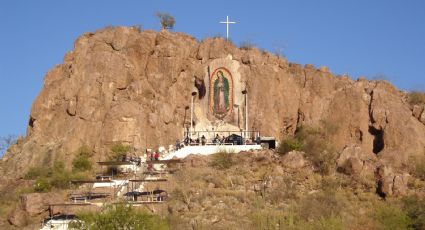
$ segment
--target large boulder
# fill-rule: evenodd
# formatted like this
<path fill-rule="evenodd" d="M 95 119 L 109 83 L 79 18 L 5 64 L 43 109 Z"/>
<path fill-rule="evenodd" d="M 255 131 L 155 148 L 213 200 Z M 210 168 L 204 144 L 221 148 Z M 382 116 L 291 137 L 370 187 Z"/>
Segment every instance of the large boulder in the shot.
<path fill-rule="evenodd" d="M 378 187 L 378 193 L 385 197 L 388 196 L 402 196 L 407 194 L 408 190 L 407 184 L 410 176 L 408 173 L 395 172 L 392 167 L 386 166 L 380 166 L 377 171 Z"/>
<path fill-rule="evenodd" d="M 350 175 L 353 175 L 359 177 L 364 176 L 373 177 L 375 169 L 375 162 L 377 161 L 377 157 L 373 153 L 364 151 L 360 146 L 356 145 L 347 145 L 342 151 L 338 159 L 337 160 L 337 164 L 338 170 Z"/>
<path fill-rule="evenodd" d="M 415 118 L 420 119 L 425 107 L 424 105 L 415 105 L 413 106 L 413 110 L 412 112 L 414 117 L 417 117 Z"/>
<path fill-rule="evenodd" d="M 45 206 L 43 199 L 43 194 L 39 193 L 32 193 L 28 194 L 25 194 L 21 196 L 21 201 L 23 209 L 28 215 L 33 216 L 40 214 L 48 210 L 48 207 Z"/>
<path fill-rule="evenodd" d="M 48 211 L 49 205 L 50 204 L 55 203 L 59 203 L 63 201 L 63 197 L 59 194 L 57 193 L 51 192 L 49 193 L 33 193 L 25 194 L 21 196 L 21 200 L 22 210 L 26 212 L 29 216 L 36 216 L 45 212 Z"/>
<path fill-rule="evenodd" d="M 282 166 L 290 168 L 295 169 L 304 167 L 306 165 L 306 161 L 304 157 L 305 153 L 300 151 L 294 151 L 296 150 L 286 153 L 282 158 Z"/>
<path fill-rule="evenodd" d="M 18 206 L 9 214 L 8 221 L 11 225 L 18 227 L 22 227 L 26 225 L 27 225 L 28 220 L 28 216 L 27 213 L 20 207 Z"/>

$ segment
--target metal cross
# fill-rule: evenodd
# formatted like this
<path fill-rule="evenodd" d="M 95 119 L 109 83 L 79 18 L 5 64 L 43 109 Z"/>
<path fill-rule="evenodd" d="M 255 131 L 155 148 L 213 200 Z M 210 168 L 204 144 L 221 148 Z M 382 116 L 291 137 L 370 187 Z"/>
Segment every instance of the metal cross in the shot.
<path fill-rule="evenodd" d="M 226 15 L 226 20 L 225 22 L 221 22 L 219 23 L 226 24 L 226 30 L 227 28 L 226 33 L 226 38 L 229 39 L 229 24 L 235 24 L 236 22 L 229 21 L 229 17 L 227 16 Z"/>

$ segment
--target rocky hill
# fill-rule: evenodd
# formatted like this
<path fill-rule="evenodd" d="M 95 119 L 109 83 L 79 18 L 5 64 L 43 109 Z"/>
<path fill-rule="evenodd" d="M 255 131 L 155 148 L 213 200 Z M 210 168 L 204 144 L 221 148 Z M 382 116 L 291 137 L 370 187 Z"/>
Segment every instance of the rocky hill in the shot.
<path fill-rule="evenodd" d="M 183 136 L 184 127 L 188 125 L 191 93 L 196 91 L 194 123 L 196 130 L 223 130 L 244 128 L 244 96 L 240 90 L 248 90 L 249 130 L 259 130 L 264 136 L 275 136 L 280 140 L 297 132 L 300 127 L 333 126 L 330 141 L 339 153 L 347 146 L 356 145 L 360 152 L 368 158 L 376 158 L 380 165 L 387 165 L 397 169 L 406 164 L 409 156 L 424 154 L 425 140 L 425 113 L 422 107 L 413 107 L 407 103 L 406 94 L 384 81 L 353 80 L 346 76 L 335 76 L 325 67 L 316 68 L 311 65 L 302 66 L 292 63 L 283 58 L 252 47 L 239 48 L 223 38 L 209 38 L 202 41 L 181 33 L 144 31 L 131 27 L 115 27 L 84 34 L 77 39 L 73 50 L 65 55 L 63 64 L 57 65 L 46 74 L 42 91 L 33 104 L 29 119 L 26 137 L 10 148 L 2 159 L 2 174 L 9 178 L 20 177 L 32 166 L 52 164 L 56 160 L 71 162 L 77 149 L 85 144 L 95 150 L 93 161 L 105 158 L 112 144 L 117 142 L 130 144 L 136 151 L 172 144 Z M 231 90 L 227 92 L 223 111 L 216 109 L 213 79 L 224 74 Z M 239 104 L 238 109 L 232 104 Z"/>
<path fill-rule="evenodd" d="M 190 124 L 190 104 L 194 99 L 193 135 L 207 135 L 209 131 L 238 131 L 243 130 L 258 131 L 264 136 L 275 136 L 282 144 L 278 149 L 247 152 L 236 154 L 221 153 L 210 156 L 188 156 L 178 172 L 169 177 L 169 199 L 164 210 L 148 210 L 167 221 L 170 229 L 382 229 L 423 228 L 425 183 L 425 100 L 413 100 L 424 96 L 399 91 L 386 81 L 351 80 L 348 76 L 335 76 L 325 67 L 316 68 L 311 65 L 299 66 L 283 58 L 249 46 L 237 47 L 224 38 L 209 38 L 200 42 L 190 36 L 180 33 L 144 31 L 131 27 L 116 27 L 82 35 L 75 43 L 74 49 L 65 55 L 64 62 L 47 73 L 42 91 L 33 104 L 28 124 L 27 135 L 10 148 L 0 161 L 0 228 L 37 228 L 40 220 L 48 215 L 46 204 L 67 199 L 70 176 L 94 176 L 96 169 L 89 167 L 83 173 L 73 169 L 85 166 L 72 164 L 84 156 L 93 162 L 107 159 L 112 146 L 130 146 L 135 153 L 140 155 L 148 148 L 171 145 L 182 139 Z"/>

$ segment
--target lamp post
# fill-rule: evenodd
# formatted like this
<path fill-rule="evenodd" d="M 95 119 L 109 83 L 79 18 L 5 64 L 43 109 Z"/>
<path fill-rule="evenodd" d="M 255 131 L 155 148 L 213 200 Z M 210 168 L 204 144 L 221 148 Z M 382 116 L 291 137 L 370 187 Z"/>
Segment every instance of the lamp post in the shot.
<path fill-rule="evenodd" d="M 193 117 L 194 101 L 194 97 L 196 96 L 197 92 L 192 92 L 191 95 L 192 95 L 191 100 L 191 115 L 190 130 L 190 139 L 192 139 L 193 125 Z"/>
<path fill-rule="evenodd" d="M 185 106 L 184 120 L 183 123 L 184 138 L 187 138 L 185 137 L 189 138 L 189 131 L 188 131 L 189 129 L 187 125 L 187 121 L 186 123 L 187 119 L 186 120 L 187 116 L 187 111 L 188 111 L 190 107 L 189 106 Z"/>
<path fill-rule="evenodd" d="M 240 120 L 239 109 L 239 105 L 235 104 L 234 103 L 234 107 L 238 109 L 238 119 L 237 120 L 238 128 L 240 128 Z"/>
<path fill-rule="evenodd" d="M 242 91 L 242 93 L 245 97 L 245 134 L 246 138 L 249 138 L 248 125 L 248 94 L 247 89 L 246 89 Z"/>

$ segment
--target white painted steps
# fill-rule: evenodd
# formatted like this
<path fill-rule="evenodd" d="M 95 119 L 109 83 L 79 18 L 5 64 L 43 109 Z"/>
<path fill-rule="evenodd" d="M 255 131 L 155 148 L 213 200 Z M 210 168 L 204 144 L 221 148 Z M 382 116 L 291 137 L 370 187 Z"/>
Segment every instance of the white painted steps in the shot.
<path fill-rule="evenodd" d="M 161 158 L 159 159 L 163 160 L 167 160 L 175 158 L 184 158 L 189 155 L 192 154 L 209 155 L 220 152 L 237 153 L 243 151 L 255 150 L 259 150 L 263 148 L 261 147 L 263 146 L 254 144 L 255 145 L 204 145 L 186 146 L 176 151 L 172 152 L 169 153 Z"/>

